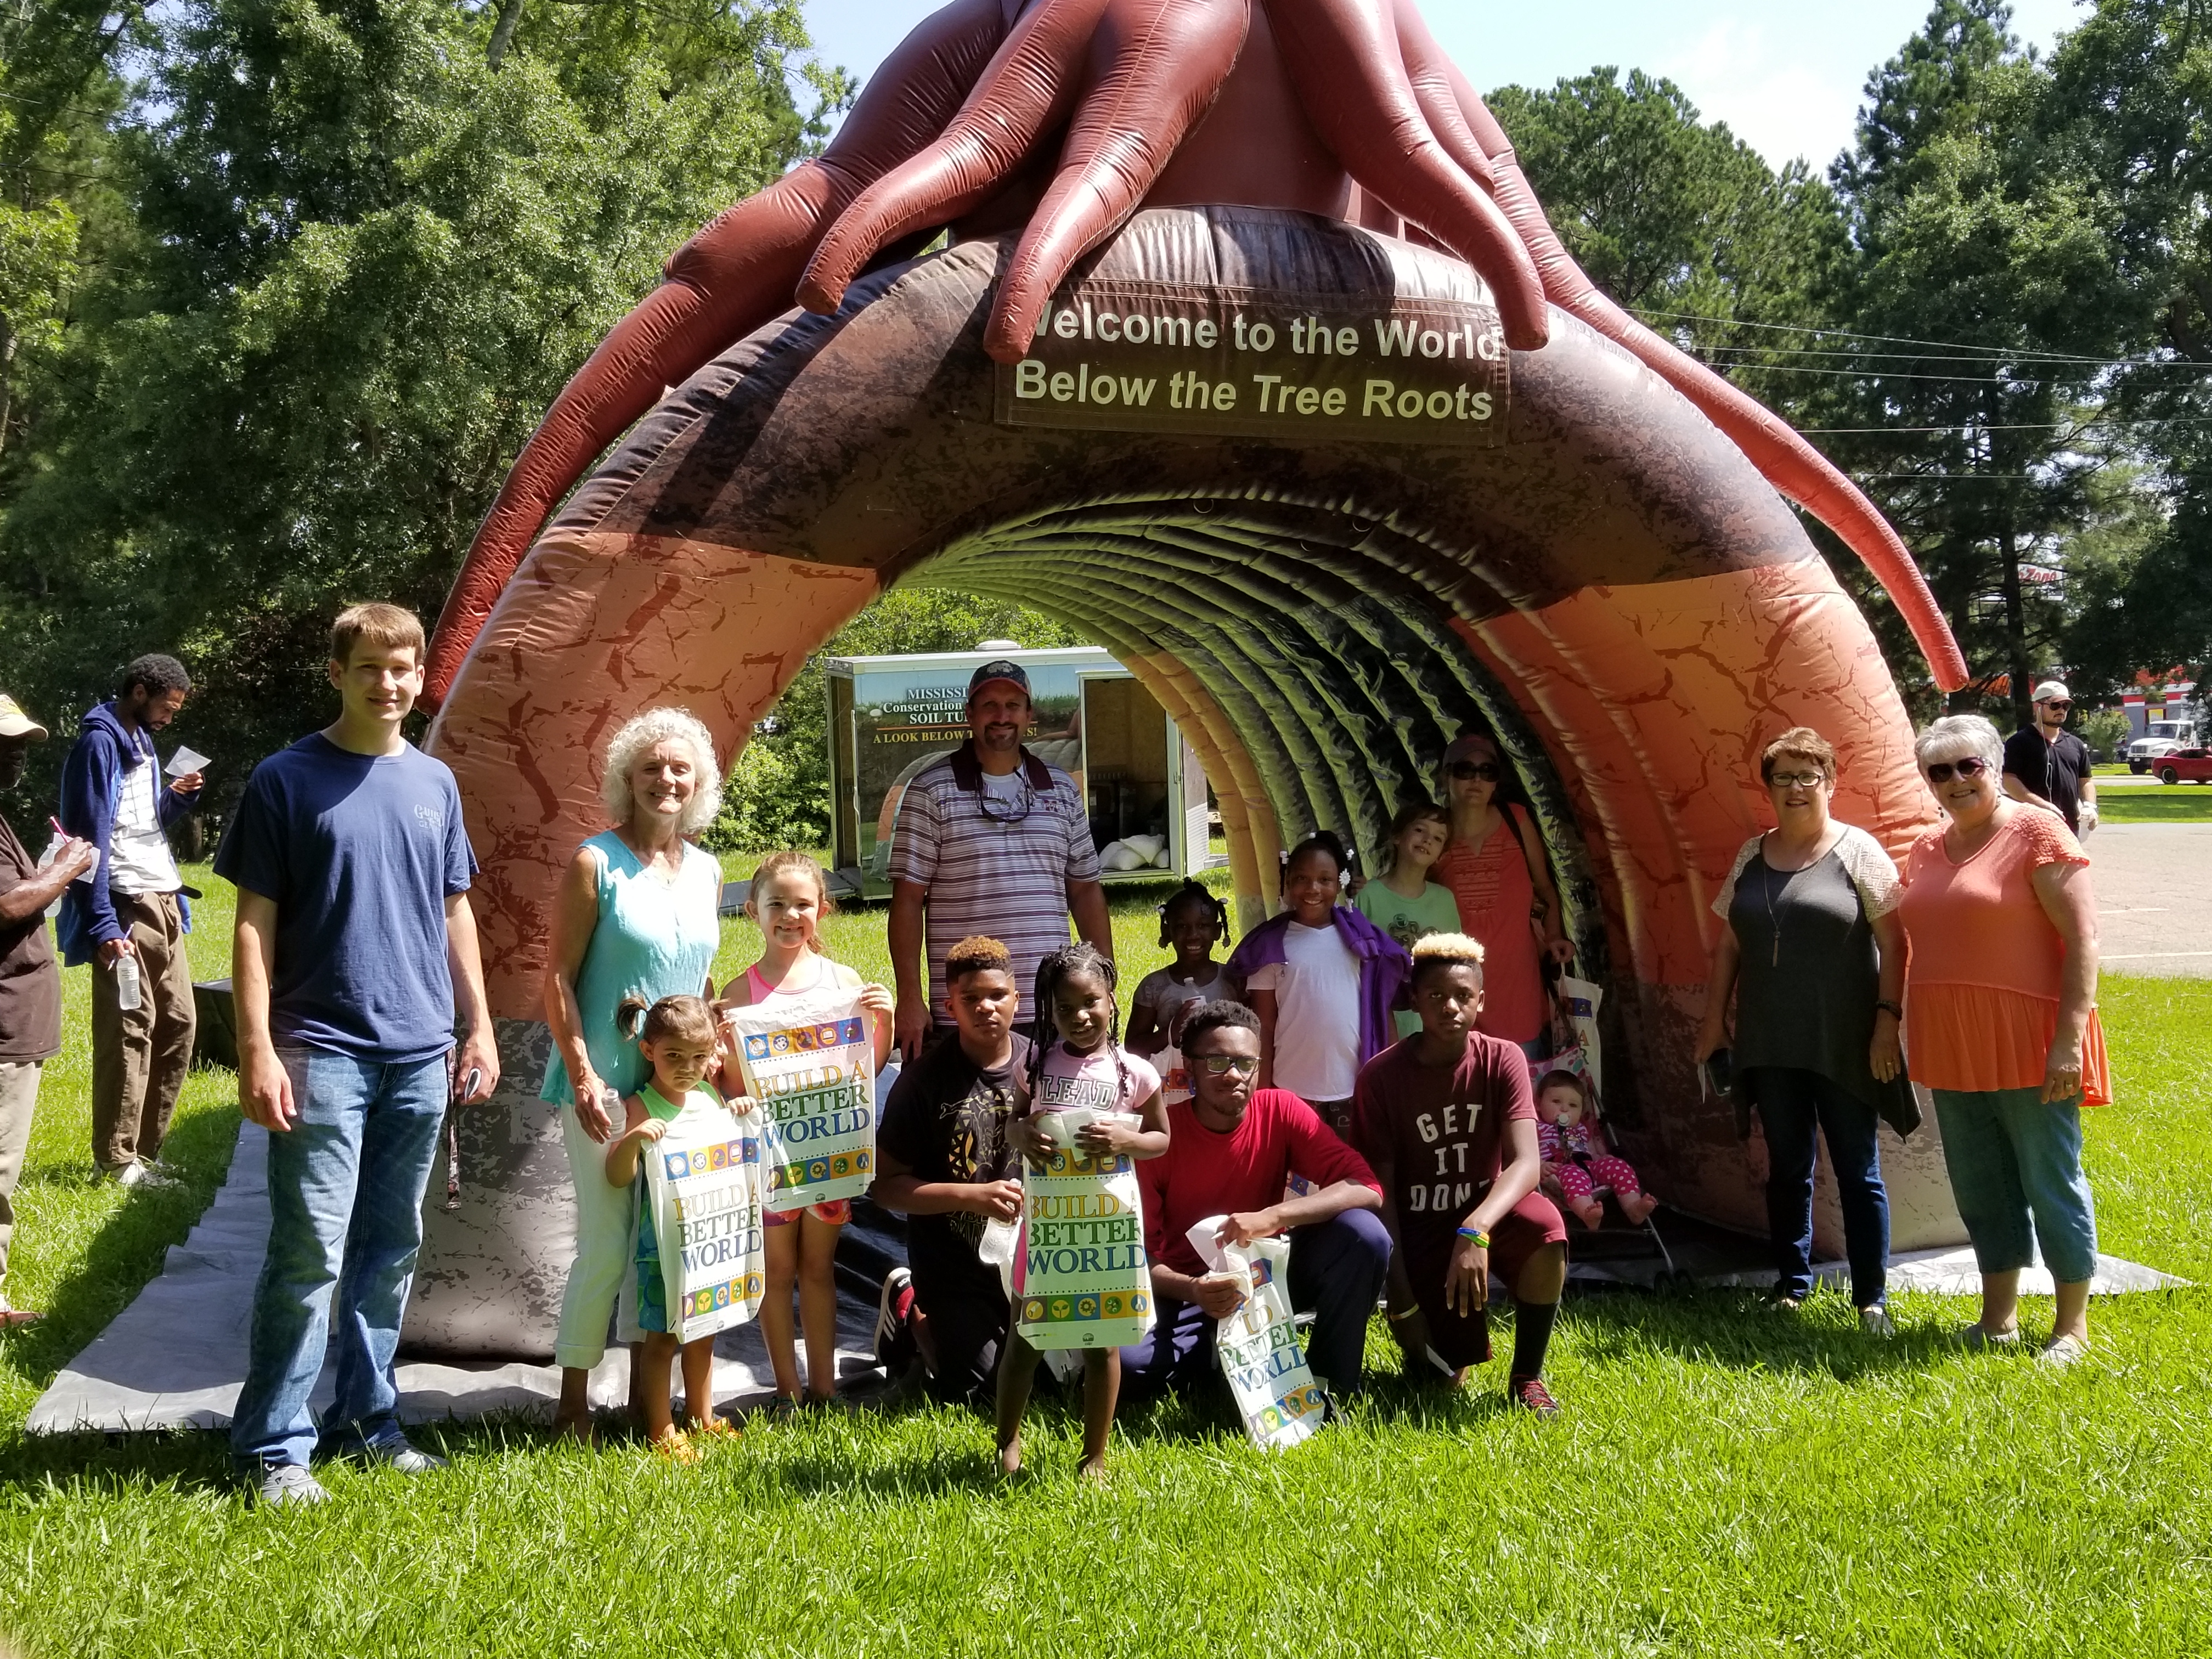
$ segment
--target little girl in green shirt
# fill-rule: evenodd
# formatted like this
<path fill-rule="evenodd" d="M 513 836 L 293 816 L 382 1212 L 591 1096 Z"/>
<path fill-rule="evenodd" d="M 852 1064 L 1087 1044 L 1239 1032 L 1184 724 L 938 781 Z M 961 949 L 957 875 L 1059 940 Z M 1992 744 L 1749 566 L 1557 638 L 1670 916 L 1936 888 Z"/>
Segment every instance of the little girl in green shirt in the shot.
<path fill-rule="evenodd" d="M 1449 842 L 1450 819 L 1443 808 L 1431 800 L 1417 799 L 1406 803 L 1395 816 L 1389 830 L 1390 861 L 1383 875 L 1360 886 L 1353 899 L 1355 907 L 1409 951 L 1419 939 L 1431 934 L 1462 933 L 1456 899 L 1449 888 L 1428 881 L 1427 873 Z M 1422 1024 L 1417 1013 L 1401 1008 L 1394 1014 L 1397 1033 L 1401 1037 L 1419 1032 Z"/>
<path fill-rule="evenodd" d="M 641 1183 L 641 1158 L 696 1096 L 711 1106 L 722 1103 L 707 1080 L 718 1068 L 720 1055 L 716 1022 L 709 1005 L 697 995 L 668 996 L 647 1007 L 642 996 L 623 997 L 616 1017 L 623 1036 L 635 1039 L 652 1072 L 648 1081 L 624 1101 L 624 1130 L 609 1144 L 605 1158 L 606 1178 L 618 1188 Z M 672 1374 L 680 1348 L 687 1419 L 692 1434 L 731 1433 L 713 1411 L 713 1335 L 680 1344 L 672 1330 L 682 1322 L 671 1316 L 652 1203 L 640 1202 L 635 1261 L 637 1325 L 643 1334 L 638 1388 L 647 1443 L 681 1462 L 695 1462 L 698 1451 L 673 1424 L 671 1406 Z"/>

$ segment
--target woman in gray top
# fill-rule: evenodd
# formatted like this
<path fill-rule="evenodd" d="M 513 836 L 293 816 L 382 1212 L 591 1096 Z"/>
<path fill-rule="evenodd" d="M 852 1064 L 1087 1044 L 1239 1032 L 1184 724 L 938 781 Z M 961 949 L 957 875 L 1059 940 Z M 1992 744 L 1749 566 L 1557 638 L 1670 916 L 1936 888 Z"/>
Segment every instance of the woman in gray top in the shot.
<path fill-rule="evenodd" d="M 1895 908 L 1899 894 L 1897 868 L 1872 836 L 1828 816 L 1836 772 L 1834 748 L 1810 727 L 1796 727 L 1767 745 L 1759 765 L 1778 826 L 1746 843 L 1712 908 L 1726 922 L 1714 946 L 1698 1062 L 1729 1046 L 1726 1019 L 1733 992 L 1736 1012 L 1733 1060 L 1740 1132 L 1748 1134 L 1748 1108 L 1756 1105 L 1767 1143 L 1767 1206 L 1779 1273 L 1774 1304 L 1794 1310 L 1811 1291 L 1812 1207 L 1816 1132 L 1825 1133 L 1839 1189 L 1854 1300 L 1867 1330 L 1888 1334 L 1885 1277 L 1890 1228 L 1875 1129 L 1878 1119 L 1909 1135 L 1920 1117 L 1900 1060 L 1899 1034 L 1905 956 Z"/>

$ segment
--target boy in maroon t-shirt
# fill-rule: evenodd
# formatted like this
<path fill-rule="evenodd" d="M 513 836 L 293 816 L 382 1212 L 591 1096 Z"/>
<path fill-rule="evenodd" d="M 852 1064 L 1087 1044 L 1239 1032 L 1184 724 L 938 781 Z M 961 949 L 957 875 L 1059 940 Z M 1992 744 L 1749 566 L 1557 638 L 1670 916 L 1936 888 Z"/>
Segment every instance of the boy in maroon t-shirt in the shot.
<path fill-rule="evenodd" d="M 1566 1272 L 1565 1229 L 1557 1207 L 1536 1190 L 1541 1170 L 1534 1104 L 1525 1058 L 1518 1046 L 1474 1030 L 1482 1003 L 1481 945 L 1462 934 L 1435 934 L 1415 945 L 1410 987 L 1424 1028 L 1376 1055 L 1360 1073 L 1354 1099 L 1354 1139 L 1382 1184 L 1382 1219 L 1396 1243 L 1390 1272 L 1389 1318 L 1415 1375 L 1440 1365 L 1459 1381 L 1467 1368 L 1491 1357 L 1485 1313 L 1491 1265 L 1512 1289 L 1517 1311 L 1508 1402 L 1549 1417 L 1558 1411 L 1540 1381 L 1542 1367 Z"/>
<path fill-rule="evenodd" d="M 1224 1216 L 1218 1241 L 1237 1245 L 1260 1237 L 1287 1233 L 1291 1247 L 1285 1283 L 1293 1307 L 1316 1315 L 1306 1348 L 1311 1369 L 1339 1397 L 1358 1391 L 1362 1379 L 1365 1328 L 1387 1273 L 1390 1239 L 1373 1212 L 1382 1200 L 1372 1173 L 1306 1103 L 1288 1091 L 1256 1089 L 1261 1045 L 1258 1018 L 1242 1004 L 1214 1000 L 1193 1009 L 1183 1027 L 1182 1050 L 1194 1093 L 1168 1109 L 1171 1139 L 1168 1152 L 1136 1166 L 1157 1310 L 1156 1328 L 1142 1341 L 1121 1350 L 1125 1390 L 1188 1389 L 1218 1374 L 1213 1348 L 1217 1322 L 1234 1312 L 1242 1299 L 1233 1278 L 1209 1271 L 1187 1236 L 1189 1227 L 1209 1217 Z M 1286 1199 L 1286 1176 L 1302 1176 L 1309 1190 Z"/>

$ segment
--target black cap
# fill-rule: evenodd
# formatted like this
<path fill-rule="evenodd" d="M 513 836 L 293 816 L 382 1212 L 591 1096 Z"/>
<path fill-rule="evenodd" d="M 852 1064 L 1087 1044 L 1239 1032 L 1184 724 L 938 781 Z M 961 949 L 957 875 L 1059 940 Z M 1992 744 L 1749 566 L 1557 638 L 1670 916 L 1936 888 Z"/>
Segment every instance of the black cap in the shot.
<path fill-rule="evenodd" d="M 968 699 L 971 703 L 982 687 L 992 681 L 1007 681 L 1018 686 L 1026 696 L 1030 695 L 1030 681 L 1024 670 L 1018 664 L 1009 659 L 998 659 L 985 663 L 974 671 L 969 684 Z"/>

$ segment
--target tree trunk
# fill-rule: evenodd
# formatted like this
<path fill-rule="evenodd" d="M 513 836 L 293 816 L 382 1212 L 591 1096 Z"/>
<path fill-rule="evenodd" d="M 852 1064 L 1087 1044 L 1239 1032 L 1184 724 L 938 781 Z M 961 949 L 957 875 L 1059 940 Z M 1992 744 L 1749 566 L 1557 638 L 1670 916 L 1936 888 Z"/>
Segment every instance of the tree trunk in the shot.
<path fill-rule="evenodd" d="M 7 440 L 7 428 L 12 406 L 12 368 L 19 337 L 9 325 L 4 317 L 0 317 L 0 452 L 4 452 Z"/>
<path fill-rule="evenodd" d="M 502 0 L 501 8 L 487 49 L 487 65 L 493 70 L 497 70 L 507 49 L 521 14 L 523 0 Z"/>
<path fill-rule="evenodd" d="M 2031 668 L 2028 661 L 2019 550 L 2008 491 L 2000 538 L 2001 589 L 2003 602 L 2008 663 L 2015 729 L 2025 728 L 2030 719 Z"/>

